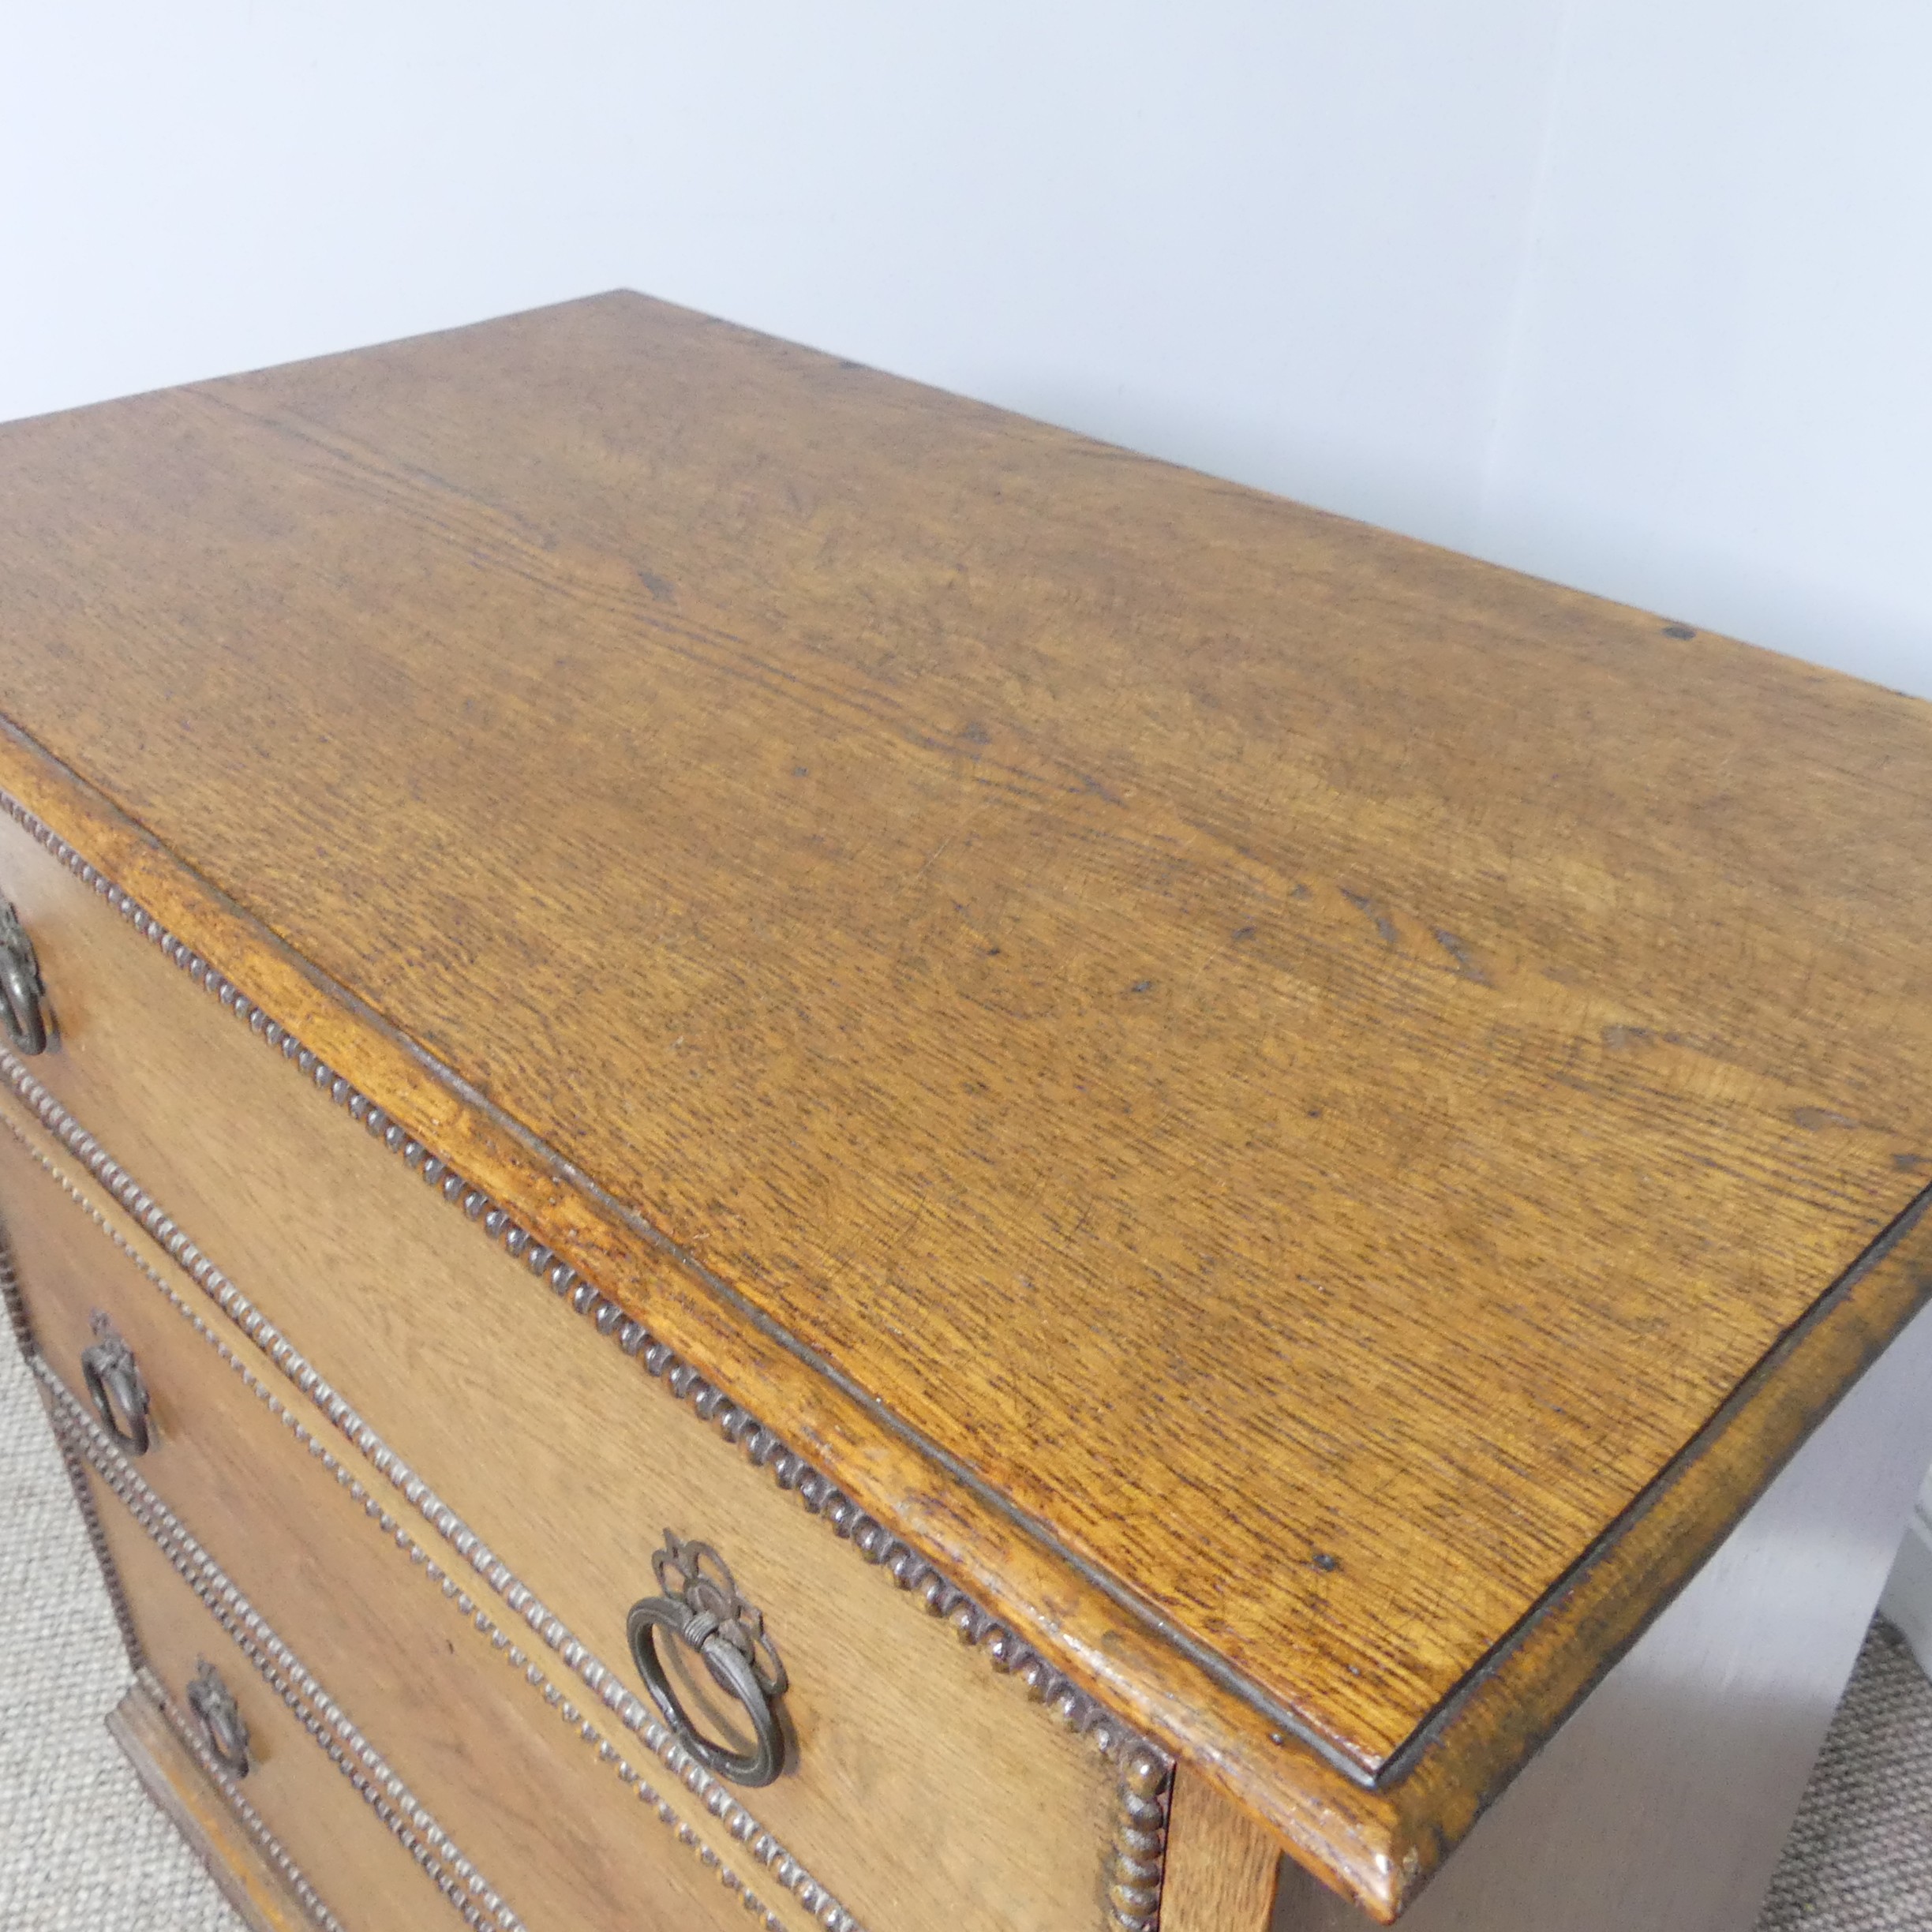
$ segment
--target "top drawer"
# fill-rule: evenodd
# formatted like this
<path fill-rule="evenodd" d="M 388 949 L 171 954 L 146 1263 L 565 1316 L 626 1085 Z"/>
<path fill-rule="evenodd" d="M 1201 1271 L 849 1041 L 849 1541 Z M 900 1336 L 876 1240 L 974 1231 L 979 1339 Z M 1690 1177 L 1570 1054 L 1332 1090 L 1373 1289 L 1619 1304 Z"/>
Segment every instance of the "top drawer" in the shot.
<path fill-rule="evenodd" d="M 542 1253 L 384 1118 L 366 1133 L 368 1108 L 256 1013 L 237 1019 L 234 989 L 206 986 L 12 816 L 0 814 L 0 881 L 36 948 L 47 991 L 49 1050 L 31 1060 L 7 1055 L 8 1103 L 32 1106 L 95 1166 L 132 1211 L 212 1290 L 228 1281 L 313 1363 L 341 1432 L 404 1492 L 428 1518 L 605 1702 L 641 1690 L 626 1644 L 627 1610 L 659 1590 L 651 1563 L 668 1531 L 714 1546 L 763 1619 L 786 1668 L 784 1773 L 755 1791 L 718 1783 L 706 1802 L 754 1850 L 773 1833 L 833 1895 L 821 1916 L 886 1932 L 945 1924 L 964 1932 L 1089 1932 L 1150 1919 L 1159 1866 L 1158 1762 L 1121 1726 L 1029 1657 L 1015 1680 L 989 1667 L 1011 1657 L 1002 1636 L 936 1576 L 905 1593 L 817 1513 L 820 1479 L 763 1429 L 740 1439 L 739 1413 L 579 1279 Z"/>

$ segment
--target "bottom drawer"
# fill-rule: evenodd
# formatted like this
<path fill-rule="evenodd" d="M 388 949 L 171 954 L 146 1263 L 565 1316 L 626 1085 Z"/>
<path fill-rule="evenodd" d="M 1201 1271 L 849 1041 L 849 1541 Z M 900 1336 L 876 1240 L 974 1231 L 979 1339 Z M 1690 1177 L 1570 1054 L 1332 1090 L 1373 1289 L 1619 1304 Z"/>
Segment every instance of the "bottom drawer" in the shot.
<path fill-rule="evenodd" d="M 208 1753 L 215 1736 L 196 1715 L 190 1694 L 206 1664 L 230 1695 L 245 1730 L 245 1772 L 222 1781 L 249 1809 L 322 1904 L 316 1920 L 346 1932 L 417 1932 L 440 1921 L 457 1927 L 462 1921 L 439 1900 L 432 1875 L 377 1814 L 337 1758 L 347 1756 L 324 1717 L 298 1698 L 293 1704 L 268 1681 L 241 1640 L 243 1632 L 220 1621 L 83 1458 L 96 1515 L 145 1662 L 169 1702 L 170 1717 Z M 365 1782 L 373 1782 L 367 1765 L 357 1766 Z"/>

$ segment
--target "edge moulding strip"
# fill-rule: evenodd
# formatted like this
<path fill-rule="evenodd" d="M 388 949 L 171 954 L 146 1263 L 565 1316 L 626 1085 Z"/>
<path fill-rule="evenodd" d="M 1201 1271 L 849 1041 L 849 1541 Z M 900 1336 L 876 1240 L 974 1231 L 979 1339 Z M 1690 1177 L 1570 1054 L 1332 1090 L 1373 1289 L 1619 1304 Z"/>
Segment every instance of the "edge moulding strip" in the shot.
<path fill-rule="evenodd" d="M 44 848 L 322 1093 L 597 1330 L 636 1360 L 667 1392 L 724 1437 L 934 1618 L 940 1618 L 1069 1730 L 1088 1739 L 1118 1772 L 1114 1826 L 1104 1874 L 1109 1919 L 1119 1932 L 1154 1932 L 1158 1923 L 1166 1811 L 1174 1765 L 1170 1754 L 1125 1725 L 837 1487 L 598 1289 L 325 1062 L 11 795 L 0 789 L 0 806 Z M 224 1275 L 8 1048 L 0 1046 L 0 1069 L 21 1099 L 207 1293 L 247 1305 Z M 429 1493 L 305 1363 L 301 1370 L 326 1395 L 313 1396 L 345 1432 L 399 1488 Z M 519 1597 L 535 1605 L 532 1624 L 548 1613 L 465 1526 L 429 1498 L 474 1548 L 475 1565 L 519 1609 Z M 608 1702 L 602 1679 L 617 1681 L 568 1634 L 564 1657 Z M 859 1929 L 821 1889 L 834 1916 L 826 1924 Z M 268 1325 L 250 1309 L 242 1324 L 254 1339 Z"/>

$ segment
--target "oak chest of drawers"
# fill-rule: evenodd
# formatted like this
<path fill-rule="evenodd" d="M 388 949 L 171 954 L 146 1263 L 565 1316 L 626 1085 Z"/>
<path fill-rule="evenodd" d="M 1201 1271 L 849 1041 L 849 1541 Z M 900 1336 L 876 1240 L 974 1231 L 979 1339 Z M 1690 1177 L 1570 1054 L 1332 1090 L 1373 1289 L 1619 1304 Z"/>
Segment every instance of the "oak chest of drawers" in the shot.
<path fill-rule="evenodd" d="M 1932 1155 L 1932 715 L 1919 702 L 1114 451 L 632 296 L 622 296 L 0 429 L 1 1195 L 8 1302 L 103 1557 L 138 1676 L 119 1733 L 256 1923 L 363 1928 L 766 1926 L 772 1932 L 1245 1932 L 1393 1918 L 1470 1927 L 1674 1923 L 1631 1903 L 1686 1835 L 1737 1848 L 1716 1923 L 1745 1923 L 1924 1460 Z M 1618 1712 L 1720 1626 L 1803 1719 L 1758 1750 L 1736 1668 L 1706 1659 L 1619 1744 Z M 1837 1580 L 1802 1618 L 1777 1566 L 1807 1535 Z M 1724 1751 L 1779 1769 L 1728 1838 Z M 1633 1795 L 1676 1754 L 1689 1795 L 1653 1818 Z"/>

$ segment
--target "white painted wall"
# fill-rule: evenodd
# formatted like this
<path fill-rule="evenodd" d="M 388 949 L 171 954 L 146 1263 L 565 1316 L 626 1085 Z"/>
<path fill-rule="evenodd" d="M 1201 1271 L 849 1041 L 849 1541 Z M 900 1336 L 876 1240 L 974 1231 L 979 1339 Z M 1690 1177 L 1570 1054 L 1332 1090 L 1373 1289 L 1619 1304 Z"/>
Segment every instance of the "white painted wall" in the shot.
<path fill-rule="evenodd" d="M 1541 573 L 1664 608 L 1915 691 L 1932 695 L 1932 9 L 1908 0 L 1577 0 L 1564 33 L 1518 318 L 1489 451 L 1479 549 Z"/>
<path fill-rule="evenodd" d="M 0 417 L 360 343 L 623 283 L 1932 695 L 1932 12 L 1908 0 L 1192 0 L 1185 6 L 985 0 L 949 7 L 777 1 L 337 0 L 327 9 L 231 0 L 66 0 L 57 8 L 13 0 L 0 36 Z"/>

